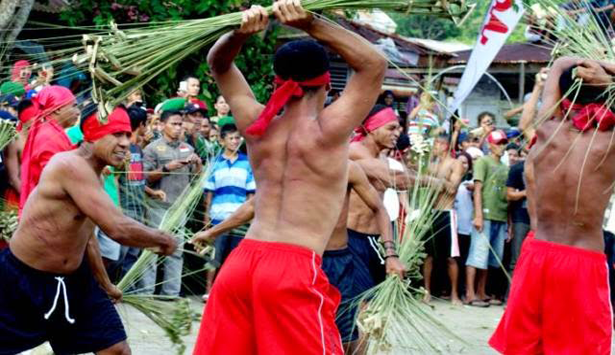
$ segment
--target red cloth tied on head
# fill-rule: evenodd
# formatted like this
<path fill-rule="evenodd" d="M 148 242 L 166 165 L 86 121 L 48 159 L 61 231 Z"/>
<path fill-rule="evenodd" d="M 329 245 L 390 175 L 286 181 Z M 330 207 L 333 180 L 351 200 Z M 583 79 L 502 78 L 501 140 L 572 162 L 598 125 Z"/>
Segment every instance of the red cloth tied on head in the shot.
<path fill-rule="evenodd" d="M 591 128 L 596 127 L 601 131 L 605 131 L 609 130 L 615 126 L 615 115 L 609 108 L 602 104 L 592 103 L 586 105 L 578 104 L 573 104 L 568 100 L 564 100 L 561 105 L 561 108 L 565 111 L 573 110 L 578 112 L 576 114 L 572 119 L 573 125 L 583 132 L 588 130 Z"/>
<path fill-rule="evenodd" d="M 250 125 L 246 131 L 248 134 L 259 137 L 265 133 L 270 123 L 278 113 L 288 102 L 293 97 L 302 97 L 304 94 L 303 87 L 313 88 L 322 86 L 330 83 L 330 73 L 326 72 L 325 74 L 309 80 L 298 82 L 291 79 L 285 80 L 276 75 L 274 82 L 279 86 L 273 93 L 269 101 L 264 109 L 257 119 Z"/>
<path fill-rule="evenodd" d="M 62 86 L 53 85 L 45 87 L 38 93 L 36 97 L 32 98 L 32 105 L 19 114 L 19 123 L 17 127 L 19 131 L 22 129 L 24 124 L 30 121 L 44 117 L 58 109 L 64 106 L 75 102 L 76 98 L 70 90 Z"/>
<path fill-rule="evenodd" d="M 76 99 L 72 92 L 67 88 L 62 86 L 56 85 L 52 85 L 43 88 L 38 94 L 35 98 L 34 102 L 38 103 L 39 108 L 42 114 L 46 115 L 66 105 L 73 103 Z"/>
<path fill-rule="evenodd" d="M 19 122 L 16 128 L 18 132 L 23 129 L 23 125 L 31 121 L 37 117 L 39 116 L 40 112 L 39 107 L 37 102 L 33 98 L 33 104 L 25 109 L 21 112 L 20 112 L 18 116 Z"/>
<path fill-rule="evenodd" d="M 132 132 L 129 115 L 125 109 L 120 107 L 116 107 L 107 118 L 107 122 L 103 124 L 96 118 L 97 112 L 87 118 L 83 125 L 83 130 L 84 140 L 88 142 L 94 142 L 109 134 L 121 133 L 125 132 L 130 134 Z"/>
<path fill-rule="evenodd" d="M 387 124 L 399 120 L 395 112 L 392 108 L 386 108 L 382 110 L 371 116 L 360 126 L 355 129 L 355 135 L 351 141 L 354 142 L 359 142 L 365 139 L 369 133 L 377 129 L 382 127 Z"/>
<path fill-rule="evenodd" d="M 11 81 L 16 82 L 22 82 L 27 83 L 30 77 L 31 76 L 29 76 L 25 78 L 21 78 L 20 73 L 22 69 L 27 67 L 31 65 L 30 64 L 29 62 L 25 60 L 20 60 L 16 62 L 15 63 L 12 69 L 11 76 Z"/>

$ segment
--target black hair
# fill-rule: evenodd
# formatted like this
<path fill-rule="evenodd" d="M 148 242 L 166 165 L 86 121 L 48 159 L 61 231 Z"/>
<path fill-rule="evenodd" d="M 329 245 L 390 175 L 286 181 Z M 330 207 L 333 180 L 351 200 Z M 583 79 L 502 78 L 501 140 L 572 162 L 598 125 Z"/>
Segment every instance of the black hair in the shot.
<path fill-rule="evenodd" d="M 408 135 L 404 133 L 402 133 L 399 137 L 396 144 L 396 149 L 400 151 L 403 151 L 409 147 L 410 147 L 410 139 Z"/>
<path fill-rule="evenodd" d="M 178 115 L 183 117 L 182 112 L 178 110 L 167 110 L 163 111 L 160 117 L 160 121 L 163 123 L 167 123 L 166 122 L 171 116 Z"/>
<path fill-rule="evenodd" d="M 131 129 L 133 132 L 146 123 L 147 119 L 147 111 L 137 106 L 132 106 L 128 107 L 127 112 L 130 118 Z"/>
<path fill-rule="evenodd" d="M 329 59 L 325 50 L 321 45 L 314 41 L 308 40 L 299 40 L 286 43 L 277 50 L 274 56 L 274 72 L 284 80 L 291 79 L 295 81 L 303 81 L 315 78 L 324 74 L 329 70 Z"/>
<path fill-rule="evenodd" d="M 94 114 L 98 111 L 98 104 L 94 103 L 95 102 L 89 101 L 84 107 L 81 111 L 80 120 L 79 127 L 80 125 L 80 129 L 83 133 L 84 122 L 85 124 L 86 119 L 93 115 Z"/>
<path fill-rule="evenodd" d="M 495 114 L 492 113 L 488 111 L 482 111 L 477 117 L 478 124 L 480 125 L 483 118 L 487 116 L 492 117 L 495 121 L 496 117 Z"/>
<path fill-rule="evenodd" d="M 438 139 L 443 140 L 449 143 L 450 143 L 451 139 L 451 137 L 446 133 L 440 133 L 434 138 Z"/>
<path fill-rule="evenodd" d="M 520 151 L 520 146 L 515 143 L 510 143 L 506 146 L 505 150 L 514 150 L 518 152 Z"/>
<path fill-rule="evenodd" d="M 562 96 L 579 104 L 602 103 L 606 101 L 607 97 L 605 88 L 600 86 L 587 85 L 583 84 L 578 90 L 570 90 L 575 82 L 575 78 L 573 76 L 573 70 L 578 66 L 574 65 L 564 71 L 559 78 L 559 85 Z"/>
<path fill-rule="evenodd" d="M 232 134 L 233 133 L 238 132 L 236 125 L 232 124 L 224 124 L 220 129 L 220 138 L 224 139 L 228 134 Z"/>
<path fill-rule="evenodd" d="M 460 151 L 458 158 L 462 156 L 466 157 L 466 158 L 468 162 L 468 171 L 466 172 L 471 172 L 473 167 L 473 161 L 471 155 L 464 151 L 462 151 L 461 153 Z"/>
<path fill-rule="evenodd" d="M 32 106 L 33 106 L 34 103 L 29 99 L 25 99 L 23 100 L 22 100 L 18 103 L 17 108 L 18 115 L 22 113 L 23 111 Z"/>

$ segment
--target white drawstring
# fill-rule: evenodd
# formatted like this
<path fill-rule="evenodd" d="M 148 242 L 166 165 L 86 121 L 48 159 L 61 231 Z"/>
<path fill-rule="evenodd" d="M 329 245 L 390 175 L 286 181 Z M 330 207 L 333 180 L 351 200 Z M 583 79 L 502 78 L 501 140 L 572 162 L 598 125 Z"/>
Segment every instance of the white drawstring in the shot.
<path fill-rule="evenodd" d="M 367 238 L 369 242 L 371 247 L 374 249 L 380 260 L 382 265 L 386 264 L 385 263 L 385 261 L 380 254 L 380 252 L 378 248 L 378 243 L 375 239 L 374 237 L 368 236 Z"/>
<path fill-rule="evenodd" d="M 50 310 L 44 316 L 45 319 L 49 319 L 52 314 L 56 308 L 58 299 L 60 295 L 61 290 L 63 290 L 64 301 L 65 307 L 65 317 L 67 321 L 71 324 L 75 323 L 74 319 L 70 318 L 69 313 L 69 305 L 67 295 L 67 291 L 65 283 L 63 277 L 54 277 L 58 282 L 57 290 L 56 293 L 53 304 Z"/>

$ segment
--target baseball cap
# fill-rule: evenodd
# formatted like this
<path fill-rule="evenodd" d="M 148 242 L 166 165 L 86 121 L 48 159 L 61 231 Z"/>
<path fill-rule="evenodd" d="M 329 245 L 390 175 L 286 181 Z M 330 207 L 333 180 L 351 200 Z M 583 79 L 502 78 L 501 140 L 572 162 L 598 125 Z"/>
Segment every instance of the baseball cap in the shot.
<path fill-rule="evenodd" d="M 476 159 L 484 156 L 484 154 L 479 148 L 475 147 L 470 147 L 466 149 L 466 153 L 467 153 L 473 158 L 471 159 Z"/>
<path fill-rule="evenodd" d="M 207 106 L 205 106 L 202 101 L 198 102 L 188 102 L 185 107 L 184 109 L 187 114 L 192 114 L 198 112 L 202 112 L 203 116 L 207 116 Z"/>
<path fill-rule="evenodd" d="M 0 105 L 4 106 L 8 106 L 16 109 L 19 104 L 19 99 L 18 101 L 14 94 L 6 94 L 0 96 Z"/>
<path fill-rule="evenodd" d="M 487 140 L 489 143 L 494 144 L 500 144 L 507 143 L 508 139 L 506 135 L 503 131 L 499 130 L 495 130 L 488 135 Z"/>
<path fill-rule="evenodd" d="M 222 128 L 223 126 L 231 124 L 234 125 L 236 125 L 236 123 L 233 117 L 231 116 L 224 116 L 220 118 L 219 119 L 217 123 L 218 127 Z"/>
<path fill-rule="evenodd" d="M 17 118 L 8 112 L 3 110 L 0 110 L 0 119 L 5 120 L 7 120 L 15 122 L 17 121 Z"/>

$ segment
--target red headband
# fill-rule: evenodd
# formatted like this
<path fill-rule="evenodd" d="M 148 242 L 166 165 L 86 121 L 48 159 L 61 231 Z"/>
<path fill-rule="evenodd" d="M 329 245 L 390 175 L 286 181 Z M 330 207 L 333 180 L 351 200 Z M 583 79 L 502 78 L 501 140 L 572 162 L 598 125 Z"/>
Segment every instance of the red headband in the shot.
<path fill-rule="evenodd" d="M 36 102 L 35 97 L 32 101 L 32 105 L 23 110 L 18 116 L 19 122 L 16 128 L 18 132 L 23 129 L 23 125 L 29 122 L 35 118 L 39 116 L 40 112 L 38 103 Z"/>
<path fill-rule="evenodd" d="M 391 122 L 398 120 L 397 116 L 395 112 L 392 108 L 385 108 L 368 118 L 364 124 L 360 126 L 355 129 L 355 135 L 351 141 L 354 142 L 359 142 L 365 139 L 369 133 Z"/>
<path fill-rule="evenodd" d="M 84 141 L 93 142 L 100 139 L 109 134 L 114 134 L 123 132 L 132 133 L 130 119 L 125 109 L 118 107 L 107 117 L 107 121 L 105 124 L 101 124 L 96 116 L 97 112 L 87 118 L 83 126 Z"/>
<path fill-rule="evenodd" d="M 272 95 L 269 101 L 264 109 L 257 119 L 250 125 L 246 131 L 248 134 L 259 137 L 263 135 L 267 129 L 270 123 L 273 119 L 292 97 L 301 97 L 305 94 L 301 87 L 319 87 L 330 83 L 330 73 L 326 71 L 326 73 L 318 77 L 301 82 L 297 82 L 291 79 L 285 80 L 276 75 L 274 82 L 279 86 Z"/>
<path fill-rule="evenodd" d="M 608 108 L 604 104 L 592 103 L 586 105 L 578 104 L 574 104 L 565 98 L 561 104 L 561 108 L 565 111 L 573 110 L 578 112 L 576 114 L 572 119 L 573 124 L 578 130 L 585 131 L 597 126 L 600 131 L 606 131 L 611 129 L 615 124 L 615 114 Z"/>

